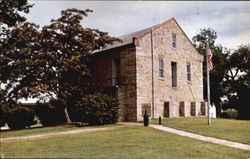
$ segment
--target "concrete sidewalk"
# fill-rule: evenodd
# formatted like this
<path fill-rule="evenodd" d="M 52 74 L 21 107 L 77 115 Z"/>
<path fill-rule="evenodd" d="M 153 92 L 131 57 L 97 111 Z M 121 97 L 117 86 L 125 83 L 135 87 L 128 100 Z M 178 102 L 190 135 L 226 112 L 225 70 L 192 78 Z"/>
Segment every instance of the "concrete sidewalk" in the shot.
<path fill-rule="evenodd" d="M 180 130 L 178 130 L 164 126 L 160 125 L 153 124 L 149 124 L 149 128 L 150 127 L 167 132 L 182 136 L 187 137 L 194 139 L 196 139 L 202 141 L 218 144 L 222 145 L 239 149 L 250 151 L 250 145 L 240 143 L 226 140 L 216 138 L 212 137 L 209 137 L 201 135 Z M 143 123 L 133 123 L 125 122 L 127 123 L 122 123 L 120 124 L 135 126 L 143 126 Z"/>

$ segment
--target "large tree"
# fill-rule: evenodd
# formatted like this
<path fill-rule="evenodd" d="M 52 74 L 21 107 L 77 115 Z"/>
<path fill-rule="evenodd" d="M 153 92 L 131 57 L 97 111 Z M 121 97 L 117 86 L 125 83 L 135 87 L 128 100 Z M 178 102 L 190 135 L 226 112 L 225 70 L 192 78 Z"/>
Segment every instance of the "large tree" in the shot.
<path fill-rule="evenodd" d="M 34 96 L 35 89 L 33 90 L 37 85 L 36 80 L 39 80 L 39 73 L 42 73 L 40 68 L 39 63 L 42 63 L 41 59 L 37 59 L 37 56 L 40 52 L 41 47 L 39 43 L 40 35 L 39 31 L 37 31 L 37 26 L 31 23 L 25 23 L 14 27 L 6 36 L 5 40 L 1 43 L 2 45 L 0 52 L 0 81 L 5 85 L 3 90 L 7 91 L 7 95 L 5 96 L 5 100 L 8 101 L 12 100 L 16 101 L 21 98 L 26 98 Z"/>
<path fill-rule="evenodd" d="M 20 72 L 20 65 L 21 61 L 15 65 L 13 64 L 16 59 L 17 55 L 12 55 L 15 51 L 18 55 L 19 49 L 26 50 L 21 46 L 24 41 L 22 39 L 29 40 L 31 39 L 26 37 L 16 36 L 22 34 L 20 29 L 17 29 L 18 25 L 22 25 L 23 22 L 27 19 L 24 17 L 24 13 L 29 13 L 29 10 L 32 5 L 28 4 L 27 0 L 1 0 L 0 3 L 0 106 L 1 118 L 0 123 L 1 127 L 5 122 L 5 118 L 4 118 L 6 110 L 8 106 L 14 105 L 15 101 L 14 99 L 10 100 L 12 98 L 7 97 L 9 91 L 8 89 L 10 85 L 18 82 L 14 82 L 14 77 L 16 80 L 20 79 L 19 75 L 14 73 Z M 33 27 L 32 24 L 25 24 L 23 31 Z M 11 68 L 17 66 L 15 71 Z M 26 57 L 24 55 L 23 59 Z"/>
<path fill-rule="evenodd" d="M 50 101 L 56 102 L 65 108 L 65 115 L 67 122 L 71 122 L 68 112 L 68 108 L 73 106 L 85 95 L 89 93 L 92 80 L 92 69 L 91 56 L 94 51 L 105 47 L 118 39 L 109 36 L 107 32 L 103 32 L 97 29 L 85 28 L 80 24 L 82 20 L 91 10 L 68 9 L 61 12 L 61 17 L 55 20 L 51 19 L 51 24 L 43 27 L 41 31 L 38 30 L 38 26 L 31 23 L 25 23 L 16 27 L 9 32 L 1 50 L 1 73 L 0 80 L 6 85 L 5 90 L 8 90 L 3 101 L 16 103 L 18 99 L 31 97 L 32 98 L 39 98 L 39 102 Z"/>
<path fill-rule="evenodd" d="M 197 49 L 200 53 L 204 54 L 203 71 L 203 77 L 204 95 L 204 99 L 207 99 L 207 88 L 206 67 L 206 62 L 205 58 L 206 48 L 206 41 L 208 41 L 209 48 L 210 48 L 213 54 L 213 58 L 214 68 L 210 73 L 210 89 L 211 103 L 215 105 L 216 106 L 216 110 L 217 116 L 220 116 L 221 110 L 221 106 L 220 101 L 221 103 L 221 97 L 225 96 L 224 95 L 224 90 L 222 85 L 225 73 L 226 73 L 226 62 L 227 54 L 223 54 L 223 49 L 221 45 L 215 45 L 215 41 L 217 37 L 216 33 L 213 29 L 209 28 L 207 29 L 200 29 L 199 31 L 192 39 Z"/>
<path fill-rule="evenodd" d="M 67 118 L 67 122 L 71 122 L 67 112 L 67 107 L 72 107 L 85 95 L 89 93 L 92 80 L 92 65 L 90 55 L 96 50 L 101 48 L 105 48 L 107 44 L 110 44 L 118 39 L 108 36 L 108 32 L 103 32 L 97 29 L 84 28 L 80 23 L 84 16 L 87 16 L 87 13 L 92 11 L 88 9 L 84 11 L 85 10 L 72 9 L 68 9 L 61 12 L 61 17 L 55 20 L 51 20 L 51 24 L 43 27 L 42 32 L 42 41 L 41 41 L 43 57 L 46 63 L 43 69 L 44 74 L 42 75 L 42 79 L 41 83 L 45 91 L 51 95 L 51 98 L 55 98 L 61 105 L 65 107 L 65 114 Z"/>
<path fill-rule="evenodd" d="M 223 85 L 225 88 L 226 92 L 226 96 L 227 98 L 224 107 L 226 109 L 230 108 L 239 110 L 239 118 L 242 119 L 250 119 L 250 105 L 249 107 L 250 99 L 250 49 L 250 45 L 242 45 L 232 53 L 230 55 L 227 60 L 227 73 L 225 76 L 225 81 Z"/>

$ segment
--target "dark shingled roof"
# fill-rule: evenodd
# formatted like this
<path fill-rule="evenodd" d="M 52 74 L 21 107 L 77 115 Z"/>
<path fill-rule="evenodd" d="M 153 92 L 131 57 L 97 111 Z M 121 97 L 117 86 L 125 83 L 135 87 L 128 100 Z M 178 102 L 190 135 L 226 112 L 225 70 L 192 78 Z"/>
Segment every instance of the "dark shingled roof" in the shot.
<path fill-rule="evenodd" d="M 123 41 L 121 42 L 115 42 L 111 45 L 107 45 L 107 47 L 101 50 L 96 51 L 94 52 L 99 52 L 115 48 L 123 46 L 130 44 L 134 43 L 133 42 L 133 38 L 137 38 L 149 32 L 150 32 L 151 29 L 159 25 L 155 25 L 155 26 L 150 27 L 139 31 L 124 35 L 117 37 L 118 38 Z"/>
<path fill-rule="evenodd" d="M 94 53 L 100 52 L 111 49 L 116 48 L 127 45 L 132 44 L 133 44 L 133 38 L 138 38 L 146 34 L 146 33 L 150 33 L 150 32 L 152 28 L 156 28 L 164 24 L 166 24 L 171 21 L 174 20 L 183 33 L 186 37 L 195 50 L 199 53 L 199 52 L 194 46 L 191 41 L 183 30 L 174 18 L 173 17 L 171 18 L 166 21 L 162 23 L 145 29 L 135 32 L 121 36 L 117 37 L 118 38 L 122 40 L 122 42 L 115 42 L 111 45 L 106 45 L 108 46 L 103 49 L 94 51 Z"/>

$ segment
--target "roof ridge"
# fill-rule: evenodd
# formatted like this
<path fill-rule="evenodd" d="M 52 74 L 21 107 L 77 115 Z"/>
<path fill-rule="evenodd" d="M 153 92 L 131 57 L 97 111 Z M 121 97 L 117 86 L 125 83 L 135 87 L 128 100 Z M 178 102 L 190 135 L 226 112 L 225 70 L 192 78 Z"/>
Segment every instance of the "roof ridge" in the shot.
<path fill-rule="evenodd" d="M 173 17 L 159 24 L 140 30 L 130 33 L 122 35 L 117 37 L 118 38 L 122 40 L 122 42 L 114 42 L 113 44 L 109 45 L 105 48 L 100 50 L 94 51 L 97 52 L 98 52 L 111 49 L 126 45 L 134 43 L 133 42 L 133 38 L 139 38 L 144 36 L 150 32 L 152 28 L 157 28 L 162 25 L 167 23 L 172 20 L 176 21 Z"/>
<path fill-rule="evenodd" d="M 176 21 L 174 17 L 172 17 L 163 22 L 152 26 L 150 27 L 146 27 L 148 28 L 143 29 L 130 33 L 119 36 L 118 37 L 118 38 L 121 37 L 129 35 L 135 34 L 142 31 L 150 30 L 151 28 L 158 27 L 161 25 L 162 25 L 172 20 L 175 20 Z"/>

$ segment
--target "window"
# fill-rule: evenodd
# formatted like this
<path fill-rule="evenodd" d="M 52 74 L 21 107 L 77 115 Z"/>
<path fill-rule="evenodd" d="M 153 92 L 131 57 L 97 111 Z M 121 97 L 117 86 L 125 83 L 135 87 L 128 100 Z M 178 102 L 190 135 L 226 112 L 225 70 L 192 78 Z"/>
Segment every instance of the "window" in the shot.
<path fill-rule="evenodd" d="M 171 73 L 172 83 L 172 87 L 177 87 L 177 63 L 175 62 L 171 62 L 171 69 L 172 75 Z"/>
<path fill-rule="evenodd" d="M 179 107 L 179 116 L 182 117 L 183 116 L 184 118 L 185 114 L 185 103 L 183 102 L 178 103 L 180 104 Z"/>
<path fill-rule="evenodd" d="M 191 64 L 189 62 L 187 65 L 187 80 L 190 81 L 191 81 Z"/>
<path fill-rule="evenodd" d="M 151 104 L 149 103 L 145 103 L 141 105 L 142 115 L 143 117 L 145 113 L 146 112 L 150 117 L 151 115 Z"/>
<path fill-rule="evenodd" d="M 196 116 L 196 103 L 195 102 L 191 102 L 190 106 L 191 104 L 191 116 Z"/>
<path fill-rule="evenodd" d="M 169 110 L 169 102 L 167 101 L 168 102 L 164 102 L 164 108 L 163 117 L 170 117 Z"/>
<path fill-rule="evenodd" d="M 113 58 L 112 61 L 112 86 L 115 86 L 119 84 L 120 76 L 120 68 L 121 70 L 120 66 L 120 62 L 121 62 L 119 57 L 115 57 L 117 58 Z"/>
<path fill-rule="evenodd" d="M 175 48 L 176 48 L 176 35 L 174 34 L 172 34 L 172 47 Z"/>
<path fill-rule="evenodd" d="M 201 102 L 201 115 L 205 115 L 206 113 L 205 102 Z"/>
<path fill-rule="evenodd" d="M 164 65 L 163 60 L 161 57 L 159 60 L 159 77 L 163 78 L 164 76 Z"/>

